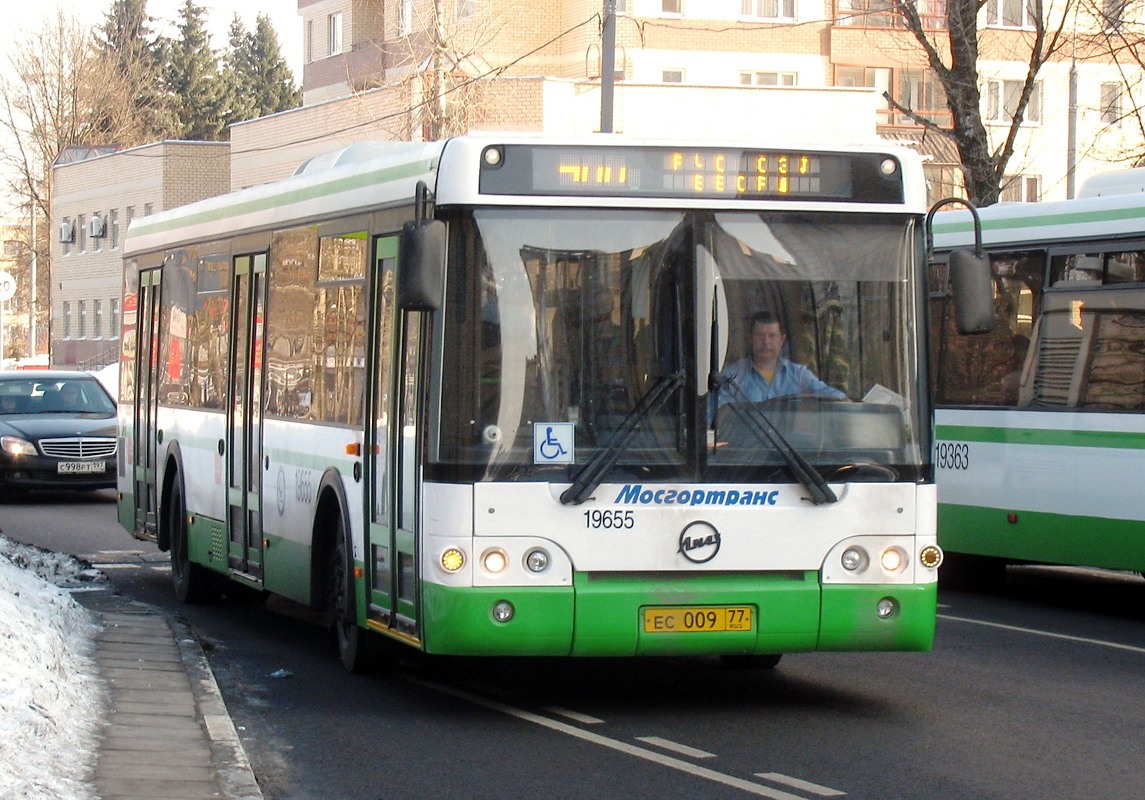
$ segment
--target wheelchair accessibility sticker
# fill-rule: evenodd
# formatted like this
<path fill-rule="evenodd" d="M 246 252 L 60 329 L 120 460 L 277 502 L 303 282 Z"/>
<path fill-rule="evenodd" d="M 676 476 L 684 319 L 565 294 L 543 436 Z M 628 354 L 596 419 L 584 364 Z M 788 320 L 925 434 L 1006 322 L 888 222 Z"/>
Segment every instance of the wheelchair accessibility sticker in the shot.
<path fill-rule="evenodd" d="M 551 463 L 555 464 L 574 463 L 574 454 L 575 427 L 574 423 L 562 422 L 534 422 L 534 464 Z"/>

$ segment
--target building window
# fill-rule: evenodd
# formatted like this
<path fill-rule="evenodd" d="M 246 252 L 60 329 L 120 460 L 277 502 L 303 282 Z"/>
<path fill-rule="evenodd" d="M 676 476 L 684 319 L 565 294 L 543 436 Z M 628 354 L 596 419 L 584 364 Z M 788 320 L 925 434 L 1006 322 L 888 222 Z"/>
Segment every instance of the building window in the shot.
<path fill-rule="evenodd" d="M 682 8 L 683 0 L 661 0 L 662 9 L 662 13 L 672 15 L 682 15 Z"/>
<path fill-rule="evenodd" d="M 984 94 L 987 100 L 986 121 L 1007 124 L 1011 122 L 1016 112 L 1024 83 L 1022 80 L 991 80 L 986 83 Z M 1023 124 L 1039 124 L 1041 120 L 1040 81 L 1035 83 L 1023 117 Z"/>
<path fill-rule="evenodd" d="M 793 20 L 795 16 L 795 0 L 741 0 L 741 15 L 745 17 L 771 19 L 780 19 Z"/>
<path fill-rule="evenodd" d="M 81 299 L 78 303 L 78 317 L 77 338 L 86 338 L 88 330 L 87 323 L 87 302 Z"/>
<path fill-rule="evenodd" d="M 91 216 L 92 248 L 93 252 L 102 252 L 103 246 L 103 239 L 106 235 L 105 221 L 101 216 L 99 212 L 93 212 Z"/>
<path fill-rule="evenodd" d="M 71 303 L 68 301 L 63 301 L 62 306 L 62 334 L 64 338 L 70 338 L 72 327 L 72 314 Z"/>
<path fill-rule="evenodd" d="M 662 83 L 682 83 L 684 79 L 684 70 L 679 69 L 662 70 Z"/>
<path fill-rule="evenodd" d="M 1122 84 L 1115 82 L 1101 83 L 1101 119 L 1103 123 L 1111 125 L 1119 125 L 1122 118 L 1121 101 L 1122 91 Z"/>
<path fill-rule="evenodd" d="M 773 86 L 793 86 L 797 85 L 796 73 L 786 72 L 758 71 L 754 72 L 740 72 L 740 85 Z"/>
<path fill-rule="evenodd" d="M 119 300 L 116 298 L 109 299 L 109 336 L 114 339 L 119 338 L 120 332 Z"/>
<path fill-rule="evenodd" d="M 476 5 L 475 0 L 457 0 L 456 10 L 457 19 L 473 19 L 476 15 Z"/>
<path fill-rule="evenodd" d="M 402 0 L 399 12 L 399 24 L 398 37 L 407 37 L 412 33 L 413 27 L 413 0 Z"/>
<path fill-rule="evenodd" d="M 87 232 L 85 215 L 81 214 L 77 216 L 77 230 L 76 234 L 78 243 L 78 252 L 83 253 L 87 251 Z"/>
<path fill-rule="evenodd" d="M 315 59 L 314 35 L 315 31 L 315 25 L 314 20 L 306 20 L 305 35 L 305 63 L 312 63 Z"/>
<path fill-rule="evenodd" d="M 618 15 L 627 15 L 628 11 L 627 0 L 615 0 L 615 13 Z"/>
<path fill-rule="evenodd" d="M 999 198 L 1003 202 L 1015 202 L 1034 203 L 1040 201 L 1040 176 L 1032 175 L 1005 176 Z"/>
<path fill-rule="evenodd" d="M 70 255 L 72 239 L 65 239 L 61 234 L 61 244 L 62 254 L 65 256 Z M 69 217 L 63 217 L 62 222 L 61 229 L 70 226 L 73 226 L 69 229 L 73 232 L 74 237 L 74 228 Z"/>
<path fill-rule="evenodd" d="M 113 250 L 118 249 L 119 245 L 119 237 L 120 233 L 119 226 L 119 214 L 118 209 L 112 209 L 109 213 L 109 247 Z"/>
<path fill-rule="evenodd" d="M 150 216 L 153 212 L 153 204 L 149 202 L 144 204 L 143 215 L 146 216 Z"/>
<path fill-rule="evenodd" d="M 125 229 L 129 229 L 132 221 L 135 217 L 135 210 L 134 206 L 127 206 L 125 210 L 125 218 L 124 222 L 125 226 Z"/>
<path fill-rule="evenodd" d="M 102 338 L 103 334 L 103 324 L 102 301 L 97 299 L 93 300 L 92 319 L 92 336 L 95 338 Z"/>
<path fill-rule="evenodd" d="M 877 123 L 886 125 L 890 123 L 890 106 L 884 95 L 890 95 L 892 74 L 890 68 L 872 67 L 841 67 L 837 67 L 836 78 L 836 85 L 844 87 L 866 87 L 878 89 Z"/>
<path fill-rule="evenodd" d="M 328 16 L 328 56 L 334 56 L 342 53 L 343 44 L 342 13 L 336 12 Z"/>
<path fill-rule="evenodd" d="M 928 70 L 905 69 L 897 71 L 896 91 L 893 98 L 902 106 L 945 125 L 949 117 L 944 91 L 936 75 Z M 899 114 L 895 124 L 914 124 L 909 116 Z"/>
<path fill-rule="evenodd" d="M 1035 28 L 1036 18 L 1034 0 L 987 0 L 987 24 L 991 26 L 1014 28 Z"/>

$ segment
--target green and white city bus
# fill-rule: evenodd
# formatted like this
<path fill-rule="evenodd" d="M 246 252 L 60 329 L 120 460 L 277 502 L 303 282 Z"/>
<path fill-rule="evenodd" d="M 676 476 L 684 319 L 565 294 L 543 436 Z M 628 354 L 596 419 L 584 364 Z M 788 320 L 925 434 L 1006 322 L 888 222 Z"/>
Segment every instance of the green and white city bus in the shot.
<path fill-rule="evenodd" d="M 170 550 L 176 594 L 188 602 L 228 587 L 275 593 L 326 612 L 351 670 L 385 637 L 433 654 L 617 656 L 708 654 L 773 664 L 781 653 L 823 650 L 927 650 L 934 635 L 938 563 L 923 316 L 926 304 L 924 180 L 918 155 L 889 146 L 848 149 L 665 143 L 602 135 L 568 141 L 518 136 L 360 145 L 306 164 L 291 178 L 135 220 L 127 234 L 119 518 L 129 530 Z M 847 401 L 798 396 L 750 403 L 719 372 L 745 353 L 753 312 L 778 314 L 787 333 L 788 356 L 846 395 Z"/>
<path fill-rule="evenodd" d="M 1135 193 L 1045 203 L 999 205 L 979 210 L 982 240 L 993 268 L 996 325 L 993 332 L 980 338 L 951 336 L 943 296 L 934 298 L 932 344 L 935 353 L 936 441 L 940 544 L 948 552 L 972 555 L 976 566 L 995 576 L 1003 564 L 1027 562 L 1145 571 L 1145 506 L 1140 478 L 1145 461 L 1145 214 L 1145 194 Z M 971 217 L 964 212 L 949 212 L 934 220 L 935 253 L 972 243 Z"/>

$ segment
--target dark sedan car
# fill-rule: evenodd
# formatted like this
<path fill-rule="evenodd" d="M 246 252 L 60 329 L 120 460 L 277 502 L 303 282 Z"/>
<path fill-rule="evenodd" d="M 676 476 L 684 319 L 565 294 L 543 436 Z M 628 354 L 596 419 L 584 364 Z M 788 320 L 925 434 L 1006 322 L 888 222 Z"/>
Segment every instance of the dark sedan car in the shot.
<path fill-rule="evenodd" d="M 98 380 L 88 373 L 56 371 L 0 371 L 0 491 L 10 492 L 20 489 L 64 489 L 89 490 L 114 487 L 116 483 L 116 404 Z"/>

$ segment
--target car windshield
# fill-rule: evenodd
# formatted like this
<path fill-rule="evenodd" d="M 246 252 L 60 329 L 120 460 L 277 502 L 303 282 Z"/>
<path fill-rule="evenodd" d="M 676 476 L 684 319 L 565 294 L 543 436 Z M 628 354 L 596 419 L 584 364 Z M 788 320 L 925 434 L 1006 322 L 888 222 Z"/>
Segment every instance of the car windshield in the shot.
<path fill-rule="evenodd" d="M 30 379 L 7 380 L 0 382 L 0 415 L 52 414 L 63 413 L 111 415 L 115 413 L 115 405 L 95 379 L 67 379 L 45 380 Z"/>

